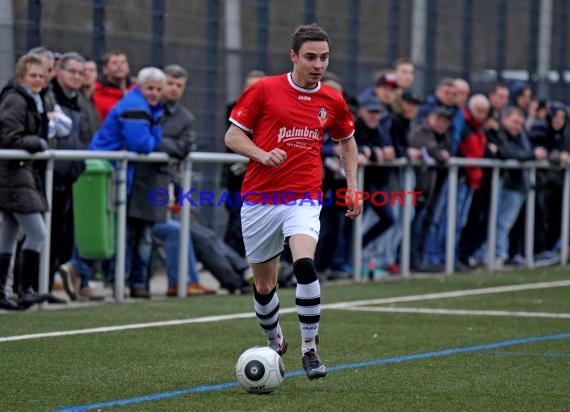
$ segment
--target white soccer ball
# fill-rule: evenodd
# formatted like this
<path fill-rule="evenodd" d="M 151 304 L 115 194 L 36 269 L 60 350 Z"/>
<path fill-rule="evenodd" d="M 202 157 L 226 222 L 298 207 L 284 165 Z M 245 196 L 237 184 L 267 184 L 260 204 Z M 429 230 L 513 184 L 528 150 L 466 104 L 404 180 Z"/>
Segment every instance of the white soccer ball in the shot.
<path fill-rule="evenodd" d="M 267 347 L 252 347 L 244 352 L 239 358 L 236 365 L 236 373 L 239 384 L 247 391 L 251 393 L 269 393 L 278 389 L 281 385 L 284 379 L 285 371 L 283 361 L 277 352 Z"/>

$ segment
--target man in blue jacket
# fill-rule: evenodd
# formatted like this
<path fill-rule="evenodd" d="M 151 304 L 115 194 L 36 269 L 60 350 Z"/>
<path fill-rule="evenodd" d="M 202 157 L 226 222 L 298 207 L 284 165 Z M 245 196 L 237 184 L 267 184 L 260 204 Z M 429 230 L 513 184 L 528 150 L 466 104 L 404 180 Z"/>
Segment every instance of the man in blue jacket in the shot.
<path fill-rule="evenodd" d="M 161 123 L 163 115 L 162 92 L 166 78 L 164 72 L 157 68 L 147 67 L 140 71 L 137 78 L 138 85 L 134 88 L 110 111 L 101 127 L 94 136 L 89 148 L 91 150 L 107 150 L 111 151 L 124 150 L 140 153 L 149 153 L 155 151 L 162 141 L 162 128 Z M 151 245 L 151 232 L 153 222 L 137 218 L 127 217 L 127 234 L 126 269 L 129 274 L 130 294 L 132 298 L 149 298 L 150 294 L 146 288 L 146 276 L 148 264 L 147 253 L 138 253 Z M 127 170 L 127 197 L 132 191 L 136 164 L 130 163 Z"/>

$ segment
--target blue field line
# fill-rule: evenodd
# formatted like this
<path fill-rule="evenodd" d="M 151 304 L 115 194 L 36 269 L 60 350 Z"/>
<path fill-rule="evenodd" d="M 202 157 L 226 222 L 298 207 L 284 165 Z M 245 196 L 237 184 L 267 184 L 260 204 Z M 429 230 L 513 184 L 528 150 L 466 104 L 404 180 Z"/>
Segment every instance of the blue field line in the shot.
<path fill-rule="evenodd" d="M 570 338 L 570 332 L 560 334 L 525 338 L 509 340 L 486 344 L 447 349 L 436 351 L 375 360 L 338 365 L 327 368 L 329 372 L 379 365 L 396 363 L 429 358 L 447 356 L 455 354 L 475 352 L 485 350 L 538 342 L 550 341 L 566 339 Z M 205 392 L 231 388 L 239 386 L 238 382 L 234 381 L 213 385 L 205 385 L 187 389 L 148 395 L 139 397 L 103 402 L 71 407 L 63 407 L 57 410 L 57 412 L 78 412 L 126 405 L 175 397 L 195 393 Z M 287 378 L 306 374 L 301 370 L 286 373 Z"/>
<path fill-rule="evenodd" d="M 570 357 L 570 353 L 545 353 L 545 354 L 529 352 L 521 352 L 497 351 L 487 353 L 490 355 L 501 356 L 519 356 L 540 357 L 557 358 Z"/>

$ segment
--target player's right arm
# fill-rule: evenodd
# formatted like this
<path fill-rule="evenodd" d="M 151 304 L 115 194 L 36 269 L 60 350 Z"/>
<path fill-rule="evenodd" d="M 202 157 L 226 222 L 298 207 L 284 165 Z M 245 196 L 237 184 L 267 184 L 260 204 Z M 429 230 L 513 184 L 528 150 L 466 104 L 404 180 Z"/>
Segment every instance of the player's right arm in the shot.
<path fill-rule="evenodd" d="M 281 164 L 286 160 L 287 156 L 286 152 L 278 148 L 273 149 L 268 152 L 257 146 L 247 135 L 244 130 L 232 124 L 228 129 L 225 136 L 225 143 L 228 148 L 235 152 L 265 165 L 274 167 Z"/>

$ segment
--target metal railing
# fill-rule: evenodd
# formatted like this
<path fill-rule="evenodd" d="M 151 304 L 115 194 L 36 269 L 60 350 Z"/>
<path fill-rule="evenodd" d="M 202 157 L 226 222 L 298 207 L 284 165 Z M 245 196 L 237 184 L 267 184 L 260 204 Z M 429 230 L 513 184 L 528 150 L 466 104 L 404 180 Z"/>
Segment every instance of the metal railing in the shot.
<path fill-rule="evenodd" d="M 48 235 L 41 254 L 41 262 L 39 280 L 39 294 L 48 292 L 50 251 L 51 215 L 54 163 L 57 160 L 70 160 L 103 159 L 116 161 L 116 184 L 117 198 L 116 211 L 117 215 L 114 296 L 117 302 L 124 301 L 127 199 L 127 162 L 175 162 L 166 153 L 139 154 L 123 151 L 112 152 L 106 151 L 54 150 L 33 154 L 23 150 L 0 150 L 0 160 L 46 160 L 45 187 L 48 210 L 44 215 Z M 499 174 L 501 169 L 528 169 L 533 183 L 537 169 L 553 169 L 557 168 L 547 161 L 536 161 L 522 162 L 505 160 L 451 158 L 448 163 L 448 186 L 446 256 L 445 273 L 449 275 L 454 274 L 455 250 L 455 231 L 457 200 L 458 172 L 460 167 L 471 166 L 492 168 L 491 197 L 489 212 L 487 244 L 490 251 L 494 251 L 496 243 L 496 227 L 499 184 Z M 190 188 L 192 180 L 192 168 L 194 163 L 222 163 L 247 162 L 246 158 L 237 154 L 206 152 L 193 152 L 181 162 L 181 180 L 183 189 Z M 179 256 L 178 297 L 186 297 L 186 275 L 188 267 L 187 253 L 190 234 L 190 207 L 181 207 L 180 218 L 181 223 Z M 568 258 L 568 250 L 570 215 L 570 168 L 564 167 L 564 175 L 561 214 L 562 220 L 560 265 L 566 265 Z M 400 253 L 400 268 L 402 276 L 410 276 L 411 224 L 412 202 L 405 202 L 402 224 L 402 241 Z M 533 257 L 535 197 L 534 188 L 527 192 L 525 231 L 525 248 L 526 266 L 530 268 L 534 266 Z M 361 218 L 355 220 L 353 230 L 353 281 L 361 281 L 362 239 L 363 223 Z M 378 166 L 403 168 L 405 193 L 414 191 L 413 183 L 414 167 L 423 163 L 411 163 L 406 159 L 401 158 Z M 496 270 L 494 253 L 489 253 L 488 267 L 490 271 Z M 359 189 L 363 189 L 363 176 L 364 168 L 359 168 L 358 175 Z"/>
<path fill-rule="evenodd" d="M 529 171 L 531 186 L 526 195 L 525 244 L 524 248 L 526 267 L 530 268 L 534 267 L 534 234 L 535 196 L 534 184 L 537 169 L 557 169 L 564 170 L 564 174 L 561 213 L 561 241 L 560 264 L 566 265 L 568 258 L 568 250 L 570 215 L 570 167 L 560 168 L 547 161 L 529 161 L 521 162 L 513 160 L 479 159 L 472 159 L 453 157 L 448 160 L 447 225 L 445 259 L 445 273 L 450 276 L 455 270 L 455 235 L 457 212 L 457 193 L 459 168 L 472 166 L 492 169 L 491 186 L 487 236 L 488 256 L 487 267 L 488 271 L 496 271 L 495 253 L 497 236 L 496 229 L 498 208 L 500 173 L 500 169 L 524 169 Z M 411 228 L 412 219 L 411 214 L 413 205 L 409 202 L 405 202 L 402 224 L 402 241 L 400 249 L 400 273 L 404 276 L 410 276 Z M 353 279 L 357 281 L 361 280 L 362 266 L 362 219 L 357 219 L 354 224 L 353 243 Z M 404 178 L 404 192 L 408 193 L 414 190 L 413 183 L 414 167 L 424 165 L 425 163 L 410 163 L 407 159 L 401 158 L 394 161 L 383 164 L 377 167 L 394 167 L 403 168 Z M 359 190 L 362 190 L 363 174 L 363 168 L 359 168 L 358 176 Z"/>

